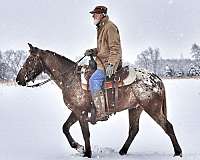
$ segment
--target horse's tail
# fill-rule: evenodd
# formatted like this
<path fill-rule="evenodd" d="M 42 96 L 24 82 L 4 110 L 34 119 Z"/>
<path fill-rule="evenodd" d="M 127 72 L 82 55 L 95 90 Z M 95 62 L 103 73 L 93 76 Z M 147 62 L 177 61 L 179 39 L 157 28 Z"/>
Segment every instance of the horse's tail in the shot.
<path fill-rule="evenodd" d="M 162 109 L 163 113 L 166 117 L 167 119 L 167 111 L 166 100 L 166 96 L 164 84 L 163 83 L 163 88 L 162 86 L 163 92 L 163 96 Z"/>

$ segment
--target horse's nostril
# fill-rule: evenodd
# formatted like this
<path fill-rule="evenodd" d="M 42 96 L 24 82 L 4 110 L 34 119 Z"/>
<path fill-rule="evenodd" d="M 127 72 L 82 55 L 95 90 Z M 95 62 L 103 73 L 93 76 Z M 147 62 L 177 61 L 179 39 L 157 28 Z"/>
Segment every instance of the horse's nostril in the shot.
<path fill-rule="evenodd" d="M 26 86 L 26 83 L 21 83 L 22 86 Z"/>
<path fill-rule="evenodd" d="M 26 86 L 26 83 L 24 83 L 26 82 L 16 81 L 18 85 L 25 86 Z"/>
<path fill-rule="evenodd" d="M 16 80 L 17 84 L 20 85 L 21 85 L 21 82 Z"/>

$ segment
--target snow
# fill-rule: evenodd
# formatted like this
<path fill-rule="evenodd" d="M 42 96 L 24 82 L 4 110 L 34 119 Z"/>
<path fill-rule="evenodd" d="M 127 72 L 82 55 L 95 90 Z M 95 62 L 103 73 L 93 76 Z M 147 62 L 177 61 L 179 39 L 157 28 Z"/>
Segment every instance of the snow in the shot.
<path fill-rule="evenodd" d="M 199 139 L 200 131 L 199 125 L 200 121 L 199 115 L 200 111 L 200 92 L 199 88 L 200 84 L 199 80 L 190 79 L 186 80 L 164 80 L 166 89 L 168 120 L 173 124 L 176 135 L 183 152 L 183 158 L 177 157 L 173 158 L 173 148 L 170 139 L 165 133 L 146 113 L 142 113 L 140 121 L 140 130 L 129 150 L 127 155 L 121 157 L 118 153 L 127 138 L 128 132 L 128 117 L 127 111 L 120 112 L 113 116 L 106 122 L 98 122 L 97 125 L 90 125 L 91 137 L 91 143 L 93 154 L 92 159 L 100 159 L 109 160 L 118 159 L 129 160 L 133 159 L 142 160 L 172 160 L 170 159 L 193 160 L 200 159 Z M 83 157 L 75 150 L 71 148 L 62 131 L 62 126 L 71 112 L 64 104 L 62 97 L 61 90 L 53 84 L 50 83 L 38 88 L 29 88 L 17 86 L 10 86 L 0 85 L 0 99 L 1 103 L 0 108 L 0 160 L 80 160 L 89 159 Z M 84 145 L 80 128 L 77 122 L 71 129 L 71 133 L 75 140 Z"/>

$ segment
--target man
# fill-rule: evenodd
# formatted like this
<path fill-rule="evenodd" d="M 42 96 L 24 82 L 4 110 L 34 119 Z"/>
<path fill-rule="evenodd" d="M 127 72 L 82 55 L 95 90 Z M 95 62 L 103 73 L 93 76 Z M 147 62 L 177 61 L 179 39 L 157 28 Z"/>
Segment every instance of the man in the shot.
<path fill-rule="evenodd" d="M 90 55 L 95 56 L 96 56 L 97 69 L 92 75 L 89 80 L 89 88 L 91 92 L 93 101 L 93 106 L 91 112 L 91 123 L 94 124 L 96 123 L 96 113 L 98 113 L 98 118 L 102 118 L 107 116 L 105 113 L 105 102 L 104 95 L 102 89 L 103 84 L 106 78 L 106 76 L 110 78 L 116 71 L 119 66 L 121 66 L 122 60 L 122 52 L 121 48 L 120 37 L 118 29 L 115 24 L 114 24 L 110 21 L 108 16 L 107 13 L 107 8 L 104 6 L 97 6 L 94 10 L 89 13 L 91 13 L 94 20 L 95 21 L 93 21 L 97 28 L 97 48 L 86 50 L 85 55 L 90 56 Z"/>

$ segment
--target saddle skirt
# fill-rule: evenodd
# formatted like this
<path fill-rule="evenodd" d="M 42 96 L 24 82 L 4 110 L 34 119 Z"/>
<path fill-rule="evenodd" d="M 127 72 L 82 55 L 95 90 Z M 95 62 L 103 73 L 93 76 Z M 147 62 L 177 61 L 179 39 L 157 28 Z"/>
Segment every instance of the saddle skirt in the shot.
<path fill-rule="evenodd" d="M 138 78 L 140 79 L 142 75 L 143 73 L 143 75 L 149 73 L 146 70 L 142 69 L 135 68 L 128 66 L 124 66 L 126 67 L 123 67 L 115 73 L 115 77 L 114 78 L 115 82 L 117 82 L 118 87 L 121 87 L 129 85 L 133 83 Z M 88 90 L 89 86 L 88 84 L 89 80 L 89 79 L 94 71 L 95 70 L 90 70 L 88 66 L 82 66 L 81 69 L 81 83 L 82 87 L 84 90 Z M 113 80 L 109 79 L 104 82 L 104 89 L 111 89 L 113 85 L 112 86 Z"/>

